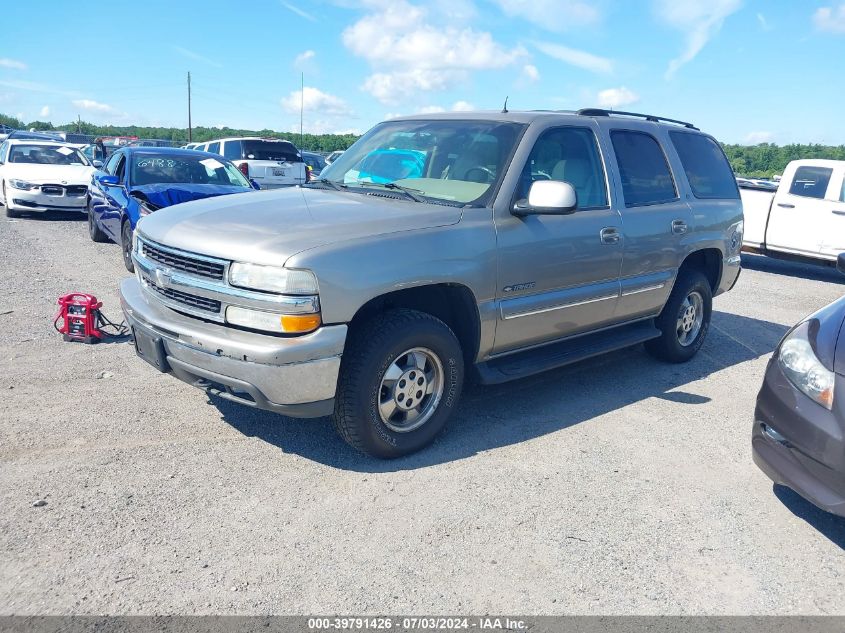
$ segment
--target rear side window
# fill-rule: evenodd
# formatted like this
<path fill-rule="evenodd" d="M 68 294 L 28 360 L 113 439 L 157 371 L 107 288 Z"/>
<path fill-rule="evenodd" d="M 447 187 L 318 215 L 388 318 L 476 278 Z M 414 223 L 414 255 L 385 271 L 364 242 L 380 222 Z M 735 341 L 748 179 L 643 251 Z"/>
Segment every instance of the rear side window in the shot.
<path fill-rule="evenodd" d="M 739 193 L 735 177 L 728 161 L 718 144 L 710 138 L 704 135 L 680 132 L 671 132 L 670 137 L 679 156 L 692 191 L 696 198 L 715 199 L 739 199 Z"/>
<path fill-rule="evenodd" d="M 845 202 L 845 181 L 844 179 L 840 195 L 839 201 L 844 202 Z"/>
<path fill-rule="evenodd" d="M 214 142 L 209 144 L 207 151 L 210 153 L 219 154 L 220 148 L 220 142 Z"/>
<path fill-rule="evenodd" d="M 615 130 L 610 134 L 620 172 L 625 203 L 629 207 L 662 203 L 677 199 L 677 193 L 670 169 L 663 151 L 656 139 L 649 134 L 642 132 Z"/>
<path fill-rule="evenodd" d="M 223 148 L 223 156 L 228 159 L 232 160 L 241 159 L 241 141 L 237 140 L 232 141 L 225 141 Z"/>
<path fill-rule="evenodd" d="M 243 158 L 251 160 L 264 160 L 294 162 L 302 162 L 302 159 L 294 145 L 288 142 L 278 141 L 252 140 L 242 140 L 243 154 Z"/>
<path fill-rule="evenodd" d="M 797 169 L 789 192 L 791 194 L 799 196 L 820 199 L 824 199 L 832 174 L 833 169 L 829 168 L 808 166 L 802 166 Z"/>

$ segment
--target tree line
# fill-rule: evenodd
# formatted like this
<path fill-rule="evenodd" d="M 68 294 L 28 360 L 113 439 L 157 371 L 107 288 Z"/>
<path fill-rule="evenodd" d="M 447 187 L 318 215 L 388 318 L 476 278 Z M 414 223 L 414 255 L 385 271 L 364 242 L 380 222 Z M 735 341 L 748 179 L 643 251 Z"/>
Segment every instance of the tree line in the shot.
<path fill-rule="evenodd" d="M 781 174 L 788 163 L 793 160 L 807 158 L 845 160 L 845 145 L 831 146 L 816 144 L 791 144 L 779 146 L 771 143 L 764 143 L 756 145 L 722 144 L 735 173 L 740 176 L 754 178 L 770 178 L 775 174 Z M 181 145 L 189 142 L 186 128 L 125 126 L 101 126 L 83 121 L 54 126 L 51 122 L 34 121 L 26 124 L 14 117 L 0 114 L 0 123 L 16 129 L 58 130 L 102 136 L 137 136 L 141 138 L 168 140 Z M 352 134 L 305 134 L 301 136 L 294 132 L 279 132 L 267 129 L 259 130 L 248 130 L 228 128 L 195 127 L 192 131 L 192 141 L 203 142 L 231 136 L 261 136 L 288 140 L 304 150 L 328 152 L 347 149 L 359 137 Z"/>
<path fill-rule="evenodd" d="M 37 121 L 25 123 L 12 116 L 0 114 L 0 125 L 5 125 L 17 129 L 44 131 L 60 131 L 75 132 L 97 136 L 136 136 L 140 138 L 167 140 L 182 146 L 188 142 L 188 133 L 187 128 L 96 125 L 85 121 L 75 122 L 55 126 L 51 122 Z M 191 140 L 195 142 L 203 142 L 227 137 L 256 136 L 289 140 L 302 150 L 328 152 L 347 149 L 359 136 L 352 134 L 314 134 L 306 133 L 301 136 L 294 132 L 280 132 L 268 129 L 258 130 L 250 130 L 199 126 L 192 129 Z"/>

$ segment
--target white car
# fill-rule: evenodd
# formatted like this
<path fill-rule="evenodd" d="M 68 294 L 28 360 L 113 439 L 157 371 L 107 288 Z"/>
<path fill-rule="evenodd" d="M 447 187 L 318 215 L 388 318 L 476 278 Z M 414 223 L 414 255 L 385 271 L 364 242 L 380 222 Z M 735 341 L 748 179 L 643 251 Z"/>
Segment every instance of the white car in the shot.
<path fill-rule="evenodd" d="M 263 190 L 304 184 L 307 180 L 306 165 L 299 150 L 289 141 L 251 137 L 241 137 L 237 138 L 227 138 L 204 143 L 194 149 L 221 155 L 231 160 L 246 177 L 255 181 Z"/>
<path fill-rule="evenodd" d="M 41 212 L 54 210 L 86 212 L 87 190 L 96 167 L 76 148 L 66 143 L 23 139 L 8 139 L 0 145 L 0 199 L 5 207 L 7 217 L 15 217 L 24 212 Z"/>

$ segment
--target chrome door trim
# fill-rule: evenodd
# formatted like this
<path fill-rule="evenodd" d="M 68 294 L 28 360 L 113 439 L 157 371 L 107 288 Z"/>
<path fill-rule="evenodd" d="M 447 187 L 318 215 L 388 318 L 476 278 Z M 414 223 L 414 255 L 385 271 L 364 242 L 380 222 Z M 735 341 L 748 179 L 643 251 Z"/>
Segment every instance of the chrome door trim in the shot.
<path fill-rule="evenodd" d="M 503 320 L 507 320 L 546 313 L 563 309 L 575 307 L 603 301 L 618 298 L 619 294 L 614 292 L 614 294 L 578 301 L 552 306 L 545 308 L 518 313 L 506 314 L 502 315 Z"/>

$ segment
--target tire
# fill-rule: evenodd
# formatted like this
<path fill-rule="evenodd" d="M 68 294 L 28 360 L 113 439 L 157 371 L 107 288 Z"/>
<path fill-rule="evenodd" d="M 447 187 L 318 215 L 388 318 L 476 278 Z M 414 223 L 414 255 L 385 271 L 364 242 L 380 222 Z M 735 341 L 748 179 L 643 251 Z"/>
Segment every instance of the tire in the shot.
<path fill-rule="evenodd" d="M 131 223 L 128 219 L 123 222 L 121 229 L 121 248 L 124 264 L 129 273 L 135 273 L 134 265 L 132 258 L 132 232 Z"/>
<path fill-rule="evenodd" d="M 92 241 L 99 243 L 103 243 L 109 241 L 108 237 L 97 225 L 90 206 L 90 198 L 87 205 L 88 227 L 89 235 Z"/>
<path fill-rule="evenodd" d="M 661 332 L 661 336 L 646 343 L 646 350 L 655 357 L 661 360 L 674 363 L 681 363 L 691 360 L 701 347 L 709 330 L 712 311 L 712 291 L 708 280 L 701 272 L 694 270 L 681 271 L 665 306 L 655 321 L 655 325 Z"/>
<path fill-rule="evenodd" d="M 337 432 L 352 447 L 366 454 L 384 459 L 395 458 L 413 453 L 432 442 L 448 421 L 457 405 L 464 381 L 464 363 L 461 347 L 455 335 L 446 324 L 429 314 L 407 309 L 398 309 L 381 314 L 362 327 L 350 341 L 342 359 L 333 419 Z"/>
<path fill-rule="evenodd" d="M 22 213 L 9 207 L 6 195 L 6 189 L 5 182 L 3 182 L 2 187 L 3 205 L 4 203 L 6 217 L 11 218 L 16 218 L 21 217 Z"/>

